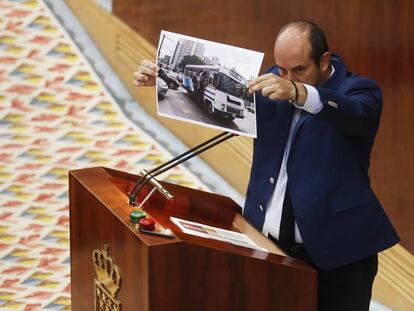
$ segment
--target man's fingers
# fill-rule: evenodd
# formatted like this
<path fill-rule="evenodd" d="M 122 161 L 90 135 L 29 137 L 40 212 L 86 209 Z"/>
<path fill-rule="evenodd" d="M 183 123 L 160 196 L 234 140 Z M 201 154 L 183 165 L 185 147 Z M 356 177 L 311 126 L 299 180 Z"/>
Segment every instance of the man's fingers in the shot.
<path fill-rule="evenodd" d="M 155 85 L 155 79 L 158 75 L 158 71 L 160 70 L 158 66 L 150 61 L 150 60 L 145 59 L 141 61 L 139 66 L 137 70 L 133 73 L 133 84 L 136 86 L 151 86 Z"/>
<path fill-rule="evenodd" d="M 159 67 L 155 64 L 150 61 L 150 60 L 145 59 L 143 60 L 142 60 L 136 72 L 133 74 L 133 78 L 138 80 L 141 81 L 147 81 L 149 76 L 155 77 L 158 76 Z"/>
<path fill-rule="evenodd" d="M 277 76 L 273 74 L 265 74 L 251 81 L 247 84 L 250 93 L 261 92 L 263 96 L 268 97 L 272 100 L 276 99 L 283 100 L 287 99 L 291 97 L 292 87 L 291 83 L 284 79 Z"/>
<path fill-rule="evenodd" d="M 273 84 L 278 85 L 280 78 L 277 76 L 273 74 L 265 74 L 253 80 L 248 83 L 249 92 L 252 93 L 257 92 L 255 91 L 260 91 L 265 87 Z"/>
<path fill-rule="evenodd" d="M 154 84 L 153 82 L 149 81 L 142 81 L 134 80 L 133 83 L 136 86 L 153 86 Z"/>
<path fill-rule="evenodd" d="M 135 72 L 133 75 L 133 77 L 135 80 L 142 81 L 146 81 L 148 80 L 148 76 L 139 72 Z"/>
<path fill-rule="evenodd" d="M 150 61 L 151 60 L 145 59 L 141 61 L 140 65 L 143 67 L 145 67 L 155 72 L 158 72 L 159 71 L 159 67 L 155 64 Z"/>
<path fill-rule="evenodd" d="M 260 76 L 248 82 L 246 86 L 250 89 L 252 87 L 258 84 L 271 78 L 276 77 L 274 74 L 270 73 L 268 73 Z"/>
<path fill-rule="evenodd" d="M 288 88 L 282 83 L 271 83 L 269 84 L 264 86 L 261 90 L 262 95 L 266 97 L 270 97 L 268 98 L 272 100 L 278 99 L 276 100 L 285 100 L 291 98 L 291 88 L 290 90 L 291 84 L 287 84 Z"/>
<path fill-rule="evenodd" d="M 271 85 L 264 87 L 261 91 L 263 96 L 268 97 L 271 99 L 275 99 L 279 97 L 280 93 L 280 89 L 275 85 Z"/>
<path fill-rule="evenodd" d="M 136 72 L 136 73 L 144 75 L 151 76 L 155 77 L 158 76 L 158 71 L 142 65 L 141 64 Z"/>
<path fill-rule="evenodd" d="M 258 77 L 252 80 L 247 83 L 247 87 L 250 87 L 263 81 L 268 79 L 273 76 L 274 76 L 273 74 L 269 73 L 267 74 L 265 74 Z"/>
<path fill-rule="evenodd" d="M 272 79 L 268 78 L 268 79 L 261 81 L 261 82 L 254 85 L 249 88 L 249 92 L 252 93 L 257 92 L 255 91 L 260 91 L 264 88 L 270 85 L 273 85 L 278 83 L 273 80 L 275 79 Z"/>

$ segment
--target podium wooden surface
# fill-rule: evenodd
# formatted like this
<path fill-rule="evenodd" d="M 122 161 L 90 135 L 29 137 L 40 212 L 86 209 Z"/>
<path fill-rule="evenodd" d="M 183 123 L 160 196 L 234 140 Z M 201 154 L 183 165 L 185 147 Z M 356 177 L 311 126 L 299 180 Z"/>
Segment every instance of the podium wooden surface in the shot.
<path fill-rule="evenodd" d="M 170 203 L 157 190 L 144 206 L 145 211 L 165 228 L 170 228 L 177 237 L 171 239 L 144 234 L 136 230 L 129 222 L 129 214 L 132 210 L 127 201 L 127 194 L 137 180 L 138 176 L 106 168 L 97 167 L 70 171 L 69 176 L 70 220 L 71 278 L 72 311 L 94 310 L 94 281 L 96 275 L 92 257 L 93 251 L 108 245 L 110 254 L 121 271 L 122 282 L 118 295 L 122 311 L 137 310 L 181 310 L 276 310 L 291 311 L 316 310 L 316 272 L 306 264 L 287 256 L 245 220 L 241 214 L 241 208 L 230 198 L 163 182 L 161 183 L 177 198 Z M 169 219 L 170 215 L 181 218 L 247 234 L 252 241 L 270 251 L 264 252 L 217 241 L 184 234 Z M 139 202 L 151 188 L 146 186 L 138 198 Z"/>

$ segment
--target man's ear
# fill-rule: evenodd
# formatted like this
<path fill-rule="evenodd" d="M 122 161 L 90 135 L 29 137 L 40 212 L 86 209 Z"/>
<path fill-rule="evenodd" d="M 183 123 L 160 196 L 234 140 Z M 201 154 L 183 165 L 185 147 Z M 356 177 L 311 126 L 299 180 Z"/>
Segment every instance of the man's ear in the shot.
<path fill-rule="evenodd" d="M 322 73 L 326 73 L 329 68 L 330 64 L 331 53 L 328 51 L 321 56 L 319 67 Z"/>

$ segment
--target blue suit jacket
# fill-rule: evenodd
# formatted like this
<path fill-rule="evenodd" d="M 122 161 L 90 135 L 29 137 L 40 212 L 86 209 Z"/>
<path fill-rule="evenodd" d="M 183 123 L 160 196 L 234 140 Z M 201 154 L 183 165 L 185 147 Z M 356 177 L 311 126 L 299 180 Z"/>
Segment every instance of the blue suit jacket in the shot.
<path fill-rule="evenodd" d="M 390 247 L 398 242 L 399 238 L 371 188 L 368 173 L 370 154 L 379 123 L 382 106 L 381 91 L 375 82 L 348 72 L 345 65 L 338 56 L 333 55 L 331 61 L 335 69 L 333 76 L 321 87 L 317 87 L 323 106 L 322 110 L 317 114 L 313 115 L 303 111 L 294 129 L 290 153 L 287 163 L 288 182 L 296 221 L 306 248 L 316 265 L 323 269 L 332 269 L 363 258 Z M 279 172 L 294 109 L 287 101 L 274 101 L 257 93 L 256 97 L 257 105 L 257 138 L 254 142 L 253 162 L 244 211 L 245 217 L 260 230 L 263 226 L 267 203 L 275 185 L 269 181 L 272 176 L 276 181 Z M 278 74 L 276 66 L 267 71 Z"/>

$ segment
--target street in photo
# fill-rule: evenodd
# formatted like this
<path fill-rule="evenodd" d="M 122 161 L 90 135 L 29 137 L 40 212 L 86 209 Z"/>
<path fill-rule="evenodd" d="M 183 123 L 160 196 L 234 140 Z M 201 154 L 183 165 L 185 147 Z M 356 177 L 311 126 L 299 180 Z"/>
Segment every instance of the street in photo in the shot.
<path fill-rule="evenodd" d="M 254 95 L 249 93 L 245 83 L 258 76 L 263 57 L 263 53 L 165 31 L 161 31 L 157 54 L 157 64 L 160 68 L 159 74 L 156 85 L 157 91 L 157 107 L 159 115 L 221 130 L 255 138 L 257 134 L 256 123 L 256 107 Z"/>

